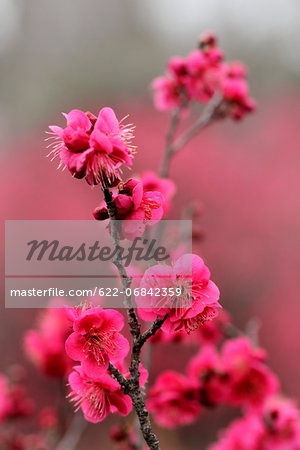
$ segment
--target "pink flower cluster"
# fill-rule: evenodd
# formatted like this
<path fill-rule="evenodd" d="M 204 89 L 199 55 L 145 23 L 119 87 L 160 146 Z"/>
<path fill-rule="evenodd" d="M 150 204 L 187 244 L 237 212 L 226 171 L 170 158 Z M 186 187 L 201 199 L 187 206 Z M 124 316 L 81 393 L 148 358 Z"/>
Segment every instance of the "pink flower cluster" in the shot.
<path fill-rule="evenodd" d="M 161 178 L 156 175 L 155 172 L 149 171 L 143 171 L 140 176 L 143 186 L 144 192 L 160 192 L 163 196 L 164 201 L 163 205 L 164 213 L 166 214 L 170 211 L 171 207 L 171 201 L 176 191 L 176 186 L 174 182 L 170 179 L 166 178 Z"/>
<path fill-rule="evenodd" d="M 82 409 L 85 419 L 90 422 L 95 423 L 103 421 L 109 413 L 117 412 L 122 415 L 125 416 L 129 414 L 132 408 L 132 402 L 130 397 L 123 392 L 118 382 L 111 377 L 108 373 L 99 371 L 98 374 L 91 377 L 86 374 L 82 366 L 75 366 L 69 377 L 69 384 L 72 392 L 69 395 L 70 400 L 74 403 L 76 410 Z"/>
<path fill-rule="evenodd" d="M 116 220 L 123 220 L 120 238 L 125 238 L 131 240 L 142 235 L 144 232 L 147 225 L 151 225 L 161 219 L 163 215 L 164 195 L 158 191 L 146 191 L 142 181 L 135 179 L 130 179 L 124 183 L 119 183 L 118 188 L 118 193 L 113 195 L 113 199 L 116 211 Z M 106 206 L 100 206 L 94 210 L 93 214 L 96 220 L 104 220 L 109 218 L 108 210 Z"/>
<path fill-rule="evenodd" d="M 199 48 L 193 51 L 186 57 L 173 57 L 168 62 L 166 75 L 154 79 L 152 86 L 154 90 L 154 99 L 156 107 L 161 110 L 171 110 L 183 106 L 187 106 L 189 102 L 194 101 L 206 103 L 213 97 L 216 92 L 219 92 L 222 97 L 222 113 L 236 119 L 242 118 L 245 114 L 254 110 L 255 106 L 254 100 L 250 97 L 248 86 L 246 80 L 246 70 L 243 64 L 239 62 L 228 63 L 223 61 L 223 53 L 217 46 L 217 41 L 215 36 L 210 33 L 205 33 L 200 41 Z"/>
<path fill-rule="evenodd" d="M 87 308 L 83 309 L 71 309 L 67 311 L 72 323 L 73 331 L 66 341 L 66 351 L 70 358 L 81 363 L 75 366 L 69 376 L 69 383 L 71 390 L 69 397 L 75 406 L 76 410 L 82 409 L 85 419 L 94 423 L 102 421 L 110 413 L 117 412 L 122 415 L 128 415 L 132 408 L 131 398 L 123 392 L 120 385 L 111 375 L 108 369 L 110 361 L 120 368 L 125 372 L 123 361 L 129 351 L 129 344 L 127 340 L 120 332 L 124 325 L 124 318 L 120 313 L 114 310 L 98 308 Z M 140 378 L 145 382 L 147 377 L 144 376 Z"/>
<path fill-rule="evenodd" d="M 186 254 L 182 256 L 171 266 L 159 264 L 150 267 L 144 274 L 140 284 L 141 288 L 149 292 L 149 295 L 139 295 L 136 299 L 139 316 L 146 321 L 154 321 L 157 317 L 164 318 L 167 314 L 167 318 L 162 326 L 162 330 L 169 333 L 172 333 L 184 330 L 188 333 L 196 329 L 207 321 L 213 318 L 218 314 L 218 310 L 221 306 L 218 301 L 220 295 L 219 290 L 215 284 L 210 279 L 210 271 L 199 256 L 191 254 Z M 152 293 L 158 288 L 159 295 L 155 296 Z M 180 292 L 179 296 L 175 292 Z"/>
<path fill-rule="evenodd" d="M 286 442 L 299 443 L 298 411 L 294 406 L 273 396 L 279 393 L 279 382 L 265 363 L 266 355 L 262 350 L 254 347 L 246 337 L 227 340 L 226 328 L 230 320 L 226 313 L 220 314 L 219 289 L 211 279 L 210 271 L 201 258 L 194 253 L 176 257 L 174 251 L 172 264 L 158 264 L 151 266 L 141 275 L 136 302 L 139 317 L 146 322 L 161 319 L 161 328 L 151 342 L 171 342 L 188 341 L 202 345 L 200 351 L 190 361 L 184 374 L 169 369 L 160 374 L 149 391 L 147 406 L 159 425 L 172 428 L 194 422 L 204 409 L 226 404 L 241 407 L 246 417 L 231 426 L 214 449 L 235 450 L 263 450 L 289 448 Z M 138 366 L 140 388 L 147 382 L 149 372 L 140 365 L 140 350 L 133 356 L 130 374 L 124 362 L 130 350 L 129 342 L 123 334 L 124 318 L 118 311 L 96 307 L 49 309 L 42 318 L 37 329 L 29 331 L 25 337 L 25 347 L 30 358 L 48 375 L 68 376 L 70 392 L 68 397 L 77 411 L 81 409 L 86 420 L 93 423 L 101 422 L 112 412 L 126 417 L 132 409 L 133 389 L 138 389 L 138 381 L 134 379 L 134 369 Z M 100 184 L 107 204 L 99 206 L 93 213 L 95 220 L 118 219 L 118 238 L 132 240 L 143 235 L 147 227 L 157 223 L 170 209 L 175 186 L 171 180 L 159 177 L 150 171 L 142 173 L 140 179 L 132 178 L 121 181 L 121 168 L 132 164 L 135 147 L 131 144 L 133 127 L 123 125 L 112 109 L 102 108 L 97 116 L 75 109 L 64 115 L 67 121 L 66 127 L 50 126 L 51 156 L 60 158 L 60 165 L 64 165 L 75 178 L 85 178 L 90 185 Z M 187 109 L 192 101 L 206 104 L 212 99 L 219 99 L 212 117 L 229 117 L 240 119 L 255 108 L 255 101 L 250 97 L 244 64 L 237 62 L 226 62 L 213 34 L 207 32 L 201 39 L 199 47 L 186 57 L 175 57 L 169 61 L 166 75 L 153 80 L 154 98 L 157 108 L 162 110 Z M 135 325 L 129 321 L 135 349 L 145 341 L 155 327 L 143 334 L 132 307 L 128 312 Z M 124 448 L 135 447 L 135 436 L 128 431 L 118 428 L 114 434 L 114 441 L 124 443 Z M 0 419 L 6 415 L 9 405 L 5 380 L 0 378 Z M 43 413 L 42 420 L 45 428 L 54 426 L 56 418 L 50 410 Z M 167 138 L 172 144 L 177 129 L 172 124 Z M 241 429 L 247 446 L 243 447 L 236 439 Z M 201 230 L 194 229 L 193 237 L 201 238 Z M 285 447 L 274 446 L 283 442 Z M 132 287 L 130 276 L 127 280 Z"/>
<path fill-rule="evenodd" d="M 209 320 L 205 322 L 195 330 L 191 333 L 186 333 L 185 330 L 182 330 L 171 333 L 159 329 L 151 339 L 152 344 L 161 343 L 170 343 L 170 342 L 190 345 L 209 344 L 217 345 L 221 340 L 225 338 L 226 334 L 226 330 L 227 326 L 230 326 L 230 317 L 228 313 L 222 308 L 218 313 L 214 320 Z"/>
<path fill-rule="evenodd" d="M 266 358 L 266 354 L 264 350 L 254 348 L 248 339 L 244 337 L 234 340 L 229 340 L 224 346 L 222 350 L 222 363 L 224 372 L 229 375 L 229 379 L 228 402 L 233 405 L 237 405 L 250 408 L 259 408 L 267 397 L 278 391 L 279 387 L 279 383 L 277 378 L 268 368 L 264 363 Z"/>
<path fill-rule="evenodd" d="M 8 415 L 10 408 L 11 404 L 10 399 L 8 392 L 8 382 L 5 376 L 1 374 L 0 375 L 0 422 L 2 422 Z"/>
<path fill-rule="evenodd" d="M 210 450 L 285 450 L 300 450 L 300 412 L 294 403 L 287 399 L 277 396 L 268 398 L 262 410 L 257 413 L 249 414 L 240 419 L 235 420 L 226 430 L 222 432 L 218 443 L 210 446 Z"/>
<path fill-rule="evenodd" d="M 203 408 L 210 408 L 224 403 L 242 407 L 248 414 L 254 414 L 261 410 L 268 398 L 278 392 L 279 384 L 276 377 L 265 364 L 265 354 L 263 350 L 254 348 L 246 337 L 233 339 L 225 342 L 220 353 L 210 344 L 204 345 L 199 352 L 190 362 L 184 376 L 175 372 L 167 371 L 158 376 L 153 387 L 149 391 L 148 407 L 160 425 L 170 427 L 194 422 Z M 185 380 L 180 384 L 178 380 Z"/>
<path fill-rule="evenodd" d="M 154 416 L 157 423 L 164 427 L 173 428 L 179 425 L 186 425 L 194 422 L 200 413 L 202 408 L 198 398 L 198 385 L 196 381 L 174 371 L 169 370 L 160 374 L 156 380 L 155 384 L 150 388 L 147 405 L 148 409 Z"/>
<path fill-rule="evenodd" d="M 101 183 L 107 185 L 113 185 L 119 182 L 121 165 L 131 165 L 135 148 L 131 143 L 133 136 L 133 127 L 124 125 L 117 119 L 113 109 L 106 107 L 101 109 L 97 117 L 90 113 L 75 109 L 64 115 L 67 121 L 67 125 L 64 129 L 58 126 L 50 126 L 52 143 L 49 145 L 53 147 L 50 153 L 53 159 L 58 155 L 61 162 L 68 169 L 75 178 L 85 178 L 89 184 L 94 185 Z"/>
<path fill-rule="evenodd" d="M 54 436 L 57 431 L 58 421 L 58 415 L 56 409 L 52 407 L 45 407 L 37 412 L 37 405 L 28 394 L 25 384 L 25 372 L 23 367 L 18 365 L 13 365 L 8 370 L 9 376 L 0 372 L 0 448 L 4 450 L 51 450 L 54 448 L 50 442 L 49 435 Z M 30 423 L 31 433 L 23 432 L 26 428 L 26 424 Z M 36 430 L 31 430 L 34 423 Z"/>
<path fill-rule="evenodd" d="M 69 320 L 65 310 L 53 301 L 52 306 L 45 311 L 41 316 L 38 325 L 36 329 L 28 330 L 24 337 L 24 344 L 25 350 L 30 360 L 43 372 L 48 376 L 63 377 L 67 375 L 71 368 L 71 359 L 66 355 L 65 348 L 65 342 L 71 330 Z"/>
<path fill-rule="evenodd" d="M 107 371 L 109 362 L 116 362 L 123 359 L 127 356 L 129 349 L 129 344 L 126 338 L 120 332 L 124 325 L 124 318 L 120 313 L 114 310 L 98 308 L 89 308 L 82 311 L 73 321 L 73 331 L 65 342 L 66 351 L 70 358 L 81 363 L 82 368 L 87 375 L 91 377 L 97 376 L 100 373 Z"/>
<path fill-rule="evenodd" d="M 18 365 L 9 367 L 9 376 L 0 373 L 0 448 L 4 450 L 52 450 L 54 447 L 48 442 L 50 434 L 54 436 L 57 430 L 58 418 L 56 411 L 53 407 L 46 407 L 39 411 L 35 417 L 34 413 L 36 412 L 36 404 L 29 396 L 24 384 L 24 370 L 21 366 Z M 34 424 L 38 429 L 29 433 L 23 432 L 26 427 L 26 423 Z"/>
<path fill-rule="evenodd" d="M 34 408 L 33 401 L 28 397 L 25 389 L 21 383 L 14 383 L 9 380 L 4 374 L 0 373 L 0 423 L 2 423 L 13 418 L 18 418 L 27 416 L 31 414 Z"/>
<path fill-rule="evenodd" d="M 124 325 L 124 318 L 120 313 L 114 310 L 87 307 L 73 308 L 58 308 L 55 300 L 52 305 L 41 317 L 37 330 L 30 330 L 26 333 L 24 341 L 26 351 L 31 360 L 46 374 L 52 376 L 68 376 L 71 390 L 69 397 L 77 409 L 81 408 L 87 421 L 100 422 L 111 412 L 117 411 L 122 415 L 126 415 L 131 411 L 132 405 L 130 397 L 124 394 L 118 382 L 112 378 L 108 368 L 110 362 L 114 363 L 124 375 L 128 376 L 123 362 L 129 351 L 129 344 L 126 338 L 120 333 Z M 12 390 L 9 397 L 6 379 L 0 375 L 0 420 L 12 412 Z M 140 370 L 140 383 L 143 384 L 147 381 L 148 373 L 141 365 Z M 51 413 L 43 416 L 43 423 L 53 422 Z M 21 408 L 20 401 L 14 404 L 14 414 Z M 79 362 L 81 364 L 72 368 L 72 360 Z M 17 398 L 21 399 L 20 391 Z"/>

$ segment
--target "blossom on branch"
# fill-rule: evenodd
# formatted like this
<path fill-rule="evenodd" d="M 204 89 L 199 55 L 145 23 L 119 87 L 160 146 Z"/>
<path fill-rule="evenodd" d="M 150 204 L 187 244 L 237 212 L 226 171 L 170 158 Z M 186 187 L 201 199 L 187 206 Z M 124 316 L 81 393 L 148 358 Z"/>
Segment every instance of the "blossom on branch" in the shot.
<path fill-rule="evenodd" d="M 164 199 L 163 207 L 165 215 L 169 212 L 171 208 L 171 201 L 176 191 L 176 185 L 171 179 L 167 178 L 161 178 L 156 175 L 155 172 L 149 171 L 143 171 L 141 174 L 141 180 L 143 184 L 144 192 L 154 191 L 159 192 L 163 195 Z"/>
<path fill-rule="evenodd" d="M 68 338 L 65 343 L 66 351 L 70 358 L 76 361 L 80 361 L 86 374 L 91 377 L 97 376 L 100 373 L 106 371 L 110 362 L 122 361 L 127 355 L 129 351 L 129 344 L 126 338 L 118 332 L 124 327 L 124 318 L 119 312 L 109 309 L 93 308 L 83 310 L 73 323 L 73 332 Z"/>
<path fill-rule="evenodd" d="M 129 414 L 132 408 L 132 402 L 130 397 L 123 392 L 118 382 L 105 372 L 89 377 L 85 372 L 82 366 L 75 366 L 69 377 L 69 384 L 72 392 L 69 395 L 70 400 L 74 405 L 77 411 L 82 408 L 85 419 L 90 422 L 95 423 L 103 421 L 109 413 L 117 412 L 123 416 L 125 416 Z"/>
<path fill-rule="evenodd" d="M 158 110 L 172 110 L 181 107 L 187 108 L 190 102 L 195 101 L 204 104 L 210 101 L 218 91 L 221 95 L 221 99 L 219 111 L 221 117 L 229 116 L 235 119 L 240 119 L 247 113 L 252 112 L 255 108 L 255 101 L 250 97 L 248 85 L 246 79 L 246 70 L 243 64 L 238 62 L 228 63 L 223 61 L 223 52 L 218 48 L 216 37 L 210 33 L 205 33 L 200 41 L 199 48 L 193 51 L 186 57 L 174 57 L 169 60 L 167 67 L 166 76 L 156 77 L 152 83 L 152 87 L 154 91 L 154 103 Z"/>
<path fill-rule="evenodd" d="M 33 412 L 34 408 L 34 403 L 31 398 L 28 397 L 27 392 L 23 384 L 13 382 L 3 374 L 0 372 L 0 423 L 4 422 L 10 419 L 15 419 L 24 417 L 28 416 Z"/>
<path fill-rule="evenodd" d="M 247 69 L 243 64 L 237 61 L 223 65 L 223 75 L 220 80 L 220 85 L 228 115 L 237 120 L 243 118 L 244 115 L 254 110 L 256 105 L 255 101 L 249 95 L 249 88 L 246 81 Z"/>
<path fill-rule="evenodd" d="M 154 384 L 149 391 L 147 404 L 149 411 L 153 414 L 156 421 L 159 425 L 169 428 L 173 428 L 179 425 L 186 425 L 194 422 L 202 411 L 198 397 L 198 383 L 191 379 L 174 371 L 169 370 L 162 373 L 158 376 Z"/>
<path fill-rule="evenodd" d="M 9 387 L 7 378 L 2 374 L 0 374 L 0 423 L 4 421 L 9 415 L 9 412 L 11 408 L 11 400 L 9 394 Z"/>
<path fill-rule="evenodd" d="M 173 266 L 161 265 L 155 265 L 146 270 L 140 284 L 140 288 L 144 288 L 150 294 L 137 296 L 136 300 L 139 308 L 138 312 L 140 317 L 146 321 L 153 321 L 158 317 L 163 318 L 168 315 L 162 327 L 164 331 L 171 333 L 183 330 L 189 332 L 197 329 L 200 325 L 213 318 L 218 314 L 217 308 L 221 307 L 218 301 L 220 294 L 216 284 L 210 280 L 210 271 L 199 256 L 191 254 L 186 254 L 177 259 Z M 158 287 L 160 295 L 154 297 L 153 292 Z M 172 293 L 171 289 L 174 289 L 174 296 Z"/>
<path fill-rule="evenodd" d="M 122 220 L 121 238 L 132 240 L 143 235 L 144 232 L 147 225 L 153 225 L 163 217 L 163 211 L 164 197 L 162 193 L 157 191 L 145 191 L 142 182 L 136 179 L 129 179 L 129 180 L 118 185 L 118 194 L 113 195 L 113 199 L 115 207 L 115 219 Z M 93 214 L 96 220 L 104 220 L 109 218 L 108 210 L 106 206 L 100 206 L 94 210 Z"/>
<path fill-rule="evenodd" d="M 240 405 L 248 408 L 255 409 L 260 408 L 266 398 L 271 395 L 279 391 L 279 383 L 277 378 L 265 364 L 265 352 L 261 349 L 254 348 L 247 337 L 240 337 L 242 338 L 232 339 L 226 342 L 223 347 L 221 357 L 224 370 L 228 375 L 228 384 L 227 401 L 233 405 Z"/>
<path fill-rule="evenodd" d="M 43 372 L 48 376 L 63 377 L 69 372 L 72 366 L 70 358 L 66 355 L 65 348 L 65 342 L 71 331 L 69 322 L 66 310 L 62 308 L 56 307 L 54 302 L 52 307 L 48 308 L 41 316 L 36 329 L 32 329 L 27 331 L 24 337 L 24 344 L 25 350 L 30 360 Z"/>
<path fill-rule="evenodd" d="M 49 153 L 53 159 L 58 155 L 60 159 L 60 165 L 65 165 L 75 178 L 85 178 L 88 183 L 92 185 L 96 185 L 100 183 L 104 185 L 114 185 L 119 181 L 121 165 L 131 166 L 135 148 L 131 143 L 133 136 L 133 127 L 130 125 L 124 125 L 117 118 L 113 110 L 109 106 L 101 109 L 97 117 L 90 113 L 75 109 L 64 115 L 67 121 L 67 125 L 64 129 L 58 126 L 50 126 L 51 132 L 49 132 L 53 141 L 49 146 L 54 148 Z"/>
<path fill-rule="evenodd" d="M 298 450 L 300 447 L 300 417 L 298 408 L 290 400 L 278 397 L 271 397 L 266 403 L 263 410 L 260 414 L 250 414 L 240 419 L 235 420 L 227 429 L 221 432 L 219 442 L 209 447 L 210 450 L 233 450 L 237 449 L 242 450 Z"/>
<path fill-rule="evenodd" d="M 223 403 L 226 397 L 227 383 L 228 376 L 224 370 L 217 351 L 212 345 L 204 345 L 197 355 L 191 360 L 188 366 L 187 371 L 189 378 L 196 380 L 199 384 L 199 402 L 205 407 L 214 407 L 219 404 Z"/>

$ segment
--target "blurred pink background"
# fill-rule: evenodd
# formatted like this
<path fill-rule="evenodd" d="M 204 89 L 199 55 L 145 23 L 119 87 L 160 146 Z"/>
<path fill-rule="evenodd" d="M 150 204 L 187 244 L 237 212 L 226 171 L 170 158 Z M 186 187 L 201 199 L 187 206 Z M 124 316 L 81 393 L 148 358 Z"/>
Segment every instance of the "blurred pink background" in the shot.
<path fill-rule="evenodd" d="M 96 111 L 106 105 L 114 107 L 120 118 L 128 114 L 136 127 L 136 143 L 139 147 L 132 173 L 158 168 L 169 115 L 156 112 L 152 106 L 149 85 L 153 77 L 163 72 L 166 59 L 173 54 L 187 53 L 195 44 L 199 33 L 208 28 L 220 35 L 220 44 L 229 58 L 243 59 L 249 67 L 252 92 L 259 105 L 257 112 L 240 123 L 224 122 L 206 130 L 175 158 L 170 174 L 177 184 L 177 193 L 171 214 L 171 218 L 178 218 L 183 207 L 192 201 L 200 202 L 204 212 L 198 220 L 206 239 L 195 245 L 211 269 L 214 279 L 220 287 L 222 304 L 230 311 L 236 324 L 243 328 L 252 317 L 260 322 L 259 340 L 269 353 L 269 363 L 281 379 L 284 392 L 298 400 L 300 396 L 300 364 L 297 357 L 300 349 L 300 298 L 298 293 L 300 258 L 300 134 L 299 130 L 300 104 L 299 78 L 300 60 L 295 51 L 296 30 L 299 26 L 300 5 L 295 1 L 266 1 L 263 6 L 256 0 L 242 9 L 237 1 L 174 1 L 171 6 L 166 0 L 149 2 L 128 1 L 53 1 L 45 5 L 35 0 L 24 3 L 0 0 L 0 16 L 6 24 L 1 31 L 0 124 L 2 155 L 1 219 L 89 219 L 101 196 L 100 190 L 57 170 L 57 164 L 46 159 L 45 130 L 49 124 L 63 124 L 60 112 L 78 108 Z M 36 311 L 5 310 L 1 308 L 0 339 L 6 350 L 1 357 L 1 371 L 18 360 L 23 361 L 22 340 L 23 330 L 34 323 Z M 161 431 L 163 448 L 182 449 L 199 449 L 199 442 L 214 441 L 215 427 L 210 426 L 213 416 L 218 425 L 227 423 L 230 414 L 206 413 L 197 424 L 174 433 Z M 33 392 L 43 392 L 49 389 L 47 381 L 28 366 Z M 172 352 L 156 351 L 155 357 L 158 368 L 173 365 L 175 346 Z M 94 439 L 95 427 L 91 426 L 87 437 L 90 449 L 100 448 Z M 103 440 L 103 449 L 110 448 Z"/>

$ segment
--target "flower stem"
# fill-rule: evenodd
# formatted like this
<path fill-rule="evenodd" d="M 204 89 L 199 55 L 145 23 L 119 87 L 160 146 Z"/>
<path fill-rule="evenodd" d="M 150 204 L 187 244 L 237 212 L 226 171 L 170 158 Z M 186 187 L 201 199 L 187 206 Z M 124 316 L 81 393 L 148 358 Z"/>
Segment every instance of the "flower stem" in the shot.
<path fill-rule="evenodd" d="M 170 161 L 172 154 L 171 147 L 178 127 L 180 122 L 180 117 L 183 106 L 179 106 L 175 111 L 173 111 L 170 123 L 168 130 L 166 134 L 165 147 L 165 151 L 164 151 L 162 163 L 159 171 L 159 175 L 162 177 L 167 177 L 169 171 Z"/>
<path fill-rule="evenodd" d="M 141 431 L 144 438 L 150 450 L 159 450 L 160 447 L 158 439 L 153 431 L 149 413 L 146 407 L 144 398 L 139 383 L 140 374 L 139 367 L 141 356 L 141 349 L 145 342 L 162 326 L 164 320 L 157 319 L 145 333 L 141 334 L 141 326 L 137 318 L 131 294 L 129 295 L 132 279 L 127 274 L 126 270 L 118 256 L 112 261 L 118 270 L 122 283 L 125 296 L 125 305 L 127 312 L 128 322 L 133 342 L 130 369 L 130 377 L 128 381 L 117 368 L 110 364 L 109 368 L 114 377 L 116 378 L 124 392 L 130 396 L 138 418 Z M 118 223 L 116 219 L 116 212 L 112 194 L 107 186 L 103 186 L 104 196 L 110 219 L 110 225 L 112 240 L 115 248 L 120 246 Z"/>
<path fill-rule="evenodd" d="M 179 107 L 173 114 L 167 134 L 166 143 L 162 164 L 159 171 L 159 175 L 162 177 L 169 177 L 170 164 L 174 154 L 181 150 L 186 144 L 204 128 L 210 124 L 216 119 L 223 116 L 221 111 L 219 109 L 222 104 L 222 98 L 220 93 L 216 93 L 209 103 L 206 106 L 199 117 L 192 126 L 179 136 L 177 140 L 174 140 L 176 131 L 179 124 L 182 107 Z"/>

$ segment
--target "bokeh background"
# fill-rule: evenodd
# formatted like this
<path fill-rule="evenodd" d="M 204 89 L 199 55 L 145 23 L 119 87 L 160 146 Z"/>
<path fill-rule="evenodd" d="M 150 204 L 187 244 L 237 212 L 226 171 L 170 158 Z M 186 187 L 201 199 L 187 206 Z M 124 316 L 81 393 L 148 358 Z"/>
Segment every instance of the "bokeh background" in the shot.
<path fill-rule="evenodd" d="M 52 0 L 0 0 L 0 110 L 2 206 L 2 219 L 89 219 L 100 198 L 100 192 L 56 169 L 56 165 L 45 158 L 44 132 L 49 124 L 63 124 L 62 111 L 67 112 L 73 108 L 96 111 L 105 105 L 114 106 L 119 117 L 129 114 L 132 122 L 136 124 L 136 142 L 139 148 L 133 172 L 158 168 L 169 115 L 154 111 L 149 86 L 153 77 L 163 72 L 166 59 L 175 54 L 185 54 L 194 48 L 201 32 L 208 29 L 216 32 L 227 59 L 242 59 L 249 67 L 251 90 L 259 105 L 257 112 L 238 124 L 227 121 L 206 130 L 176 158 L 170 172 L 178 187 L 171 217 L 178 218 L 183 207 L 191 201 L 201 202 L 203 213 L 198 220 L 206 238 L 200 244 L 200 250 L 221 289 L 223 303 L 240 327 L 245 327 L 250 318 L 255 318 L 260 325 L 259 341 L 268 350 L 270 366 L 280 375 L 284 392 L 298 400 L 300 396 L 300 326 L 299 290 L 300 246 L 300 60 L 298 48 L 300 19 L 300 4 L 298 0 L 254 0 L 250 1 L 230 0 Z M 25 329 L 35 323 L 36 311 L 2 310 L 0 324 L 1 354 L 0 369 L 5 370 L 12 363 L 25 361 L 22 350 L 22 337 Z M 216 426 L 225 425 L 230 418 L 223 412 L 207 414 L 194 426 L 171 432 L 159 431 L 164 449 L 204 449 L 207 442 L 215 440 Z M 105 437 L 106 423 L 97 427 L 90 426 L 77 449 L 111 448 Z M 32 383 L 32 393 L 44 396 L 56 388 L 28 367 Z M 175 354 L 162 348 L 155 355 L 158 366 L 171 365 Z M 100 429 L 102 444 L 96 436 Z"/>

